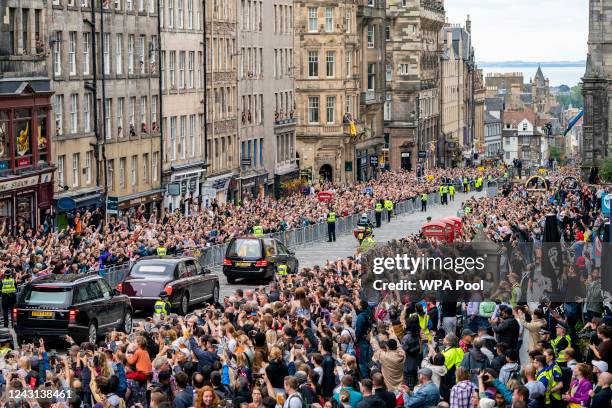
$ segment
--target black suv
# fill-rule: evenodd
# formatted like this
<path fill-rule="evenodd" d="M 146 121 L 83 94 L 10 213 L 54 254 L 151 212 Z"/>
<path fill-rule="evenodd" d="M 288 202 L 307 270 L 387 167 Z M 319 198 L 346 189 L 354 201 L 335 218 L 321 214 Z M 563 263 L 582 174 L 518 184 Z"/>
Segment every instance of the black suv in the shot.
<path fill-rule="evenodd" d="M 12 312 L 13 322 L 18 338 L 51 337 L 69 335 L 77 341 L 85 340 L 95 343 L 98 337 L 116 328 L 127 333 L 131 333 L 133 311 L 128 297 L 111 288 L 103 278 L 96 274 L 85 274 L 50 275 L 33 280 L 22 288 L 16 305 Z"/>

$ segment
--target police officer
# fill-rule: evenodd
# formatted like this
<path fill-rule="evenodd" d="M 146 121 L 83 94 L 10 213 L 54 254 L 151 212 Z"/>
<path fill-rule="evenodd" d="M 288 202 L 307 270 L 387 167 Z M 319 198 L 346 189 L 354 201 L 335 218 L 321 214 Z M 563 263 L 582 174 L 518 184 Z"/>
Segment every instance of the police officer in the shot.
<path fill-rule="evenodd" d="M 384 206 L 387 211 L 388 218 L 388 222 L 390 222 L 393 214 L 393 210 L 394 206 L 392 201 L 390 200 L 384 200 Z"/>
<path fill-rule="evenodd" d="M 157 256 L 161 257 L 165 257 L 167 253 L 167 250 L 163 242 L 160 242 L 158 247 L 156 250 Z"/>
<path fill-rule="evenodd" d="M 426 212 L 427 210 L 427 206 L 428 196 L 426 192 L 422 192 L 420 197 L 421 203 L 421 212 Z"/>
<path fill-rule="evenodd" d="M 258 219 L 252 229 L 253 231 L 253 235 L 256 237 L 263 237 L 264 235 L 264 231 L 262 226 L 260 224 Z"/>
<path fill-rule="evenodd" d="M 463 192 L 466 193 L 470 190 L 468 188 L 469 184 L 468 179 L 469 178 L 465 177 L 463 179 Z"/>
<path fill-rule="evenodd" d="M 442 193 L 444 201 L 443 203 L 446 205 L 448 205 L 448 195 L 449 189 L 447 184 L 444 184 L 442 187 Z"/>
<path fill-rule="evenodd" d="M 367 235 L 362 241 L 360 245 L 360 247 L 364 253 L 375 247 L 376 245 L 372 235 Z"/>
<path fill-rule="evenodd" d="M 567 367 L 567 358 L 564 351 L 568 348 L 571 348 L 571 338 L 567 332 L 567 326 L 559 322 L 556 327 L 556 338 L 550 342 L 554 352 L 556 356 L 556 362 L 562 367 Z"/>
<path fill-rule="evenodd" d="M 327 219 L 328 241 L 329 242 L 335 242 L 336 240 L 336 213 L 330 208 L 327 214 L 326 221 Z"/>
<path fill-rule="evenodd" d="M 158 315 L 168 316 L 170 314 L 171 308 L 171 304 L 168 300 L 168 294 L 165 292 L 161 292 L 160 291 L 159 298 L 154 305 L 154 313 Z"/>
<path fill-rule="evenodd" d="M 383 203 L 384 201 L 382 199 L 375 203 L 375 216 L 376 226 L 377 228 L 381 227 L 381 222 L 383 207 Z"/>
<path fill-rule="evenodd" d="M 280 278 L 284 278 L 286 277 L 288 273 L 288 269 L 286 264 L 280 264 L 278 265 L 277 266 L 277 276 Z"/>
<path fill-rule="evenodd" d="M 450 201 L 454 201 L 455 189 L 454 184 L 450 184 L 448 188 L 449 188 L 449 191 Z"/>
<path fill-rule="evenodd" d="M 2 307 L 4 323 L 4 327 L 7 328 L 9 325 L 9 320 L 10 312 L 15 305 L 16 301 L 16 294 L 17 290 L 16 286 L 16 282 L 10 270 L 6 270 L 3 275 L 1 293 L 2 297 Z"/>

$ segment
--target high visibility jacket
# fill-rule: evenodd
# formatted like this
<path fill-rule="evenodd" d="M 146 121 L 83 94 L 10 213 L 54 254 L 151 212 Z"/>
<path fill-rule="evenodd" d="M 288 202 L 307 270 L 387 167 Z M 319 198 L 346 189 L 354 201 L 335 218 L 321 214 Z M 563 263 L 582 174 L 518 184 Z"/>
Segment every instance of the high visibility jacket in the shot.
<path fill-rule="evenodd" d="M 380 213 L 381 212 L 383 211 L 383 205 L 379 202 L 378 201 L 375 205 L 375 211 Z"/>
<path fill-rule="evenodd" d="M 561 394 L 559 391 L 555 392 L 550 391 L 559 384 L 555 379 L 555 374 L 559 377 L 563 374 L 558 364 L 555 363 L 551 366 L 545 368 L 546 374 L 549 381 L 549 388 L 547 389 L 546 398 L 547 403 L 549 403 L 551 399 L 561 400 Z"/>
<path fill-rule="evenodd" d="M 2 288 L 1 293 L 3 294 L 7 294 L 16 293 L 16 286 L 15 279 L 13 278 L 6 278 L 2 279 Z"/>
<path fill-rule="evenodd" d="M 170 303 L 162 300 L 157 300 L 155 304 L 154 305 L 154 313 L 168 315 L 170 311 Z"/>
<path fill-rule="evenodd" d="M 287 269 L 287 265 L 283 264 L 279 264 L 278 266 L 277 264 L 277 274 L 280 276 L 285 276 L 288 274 Z"/>
<path fill-rule="evenodd" d="M 264 235 L 263 230 L 263 228 L 259 225 L 257 225 L 253 227 L 253 235 L 257 237 L 261 237 Z"/>
<path fill-rule="evenodd" d="M 439 194 L 442 195 L 443 193 L 443 186 L 440 186 L 439 189 Z"/>
<path fill-rule="evenodd" d="M 448 189 L 449 191 L 448 185 L 447 187 L 446 185 L 442 187 L 442 193 L 444 194 L 448 194 Z"/>
<path fill-rule="evenodd" d="M 419 325 L 421 329 L 421 335 L 423 336 L 427 336 L 427 339 L 430 340 L 429 321 L 430 321 L 429 316 L 426 312 L 422 316 L 417 313 L 413 313 L 412 316 L 414 316 L 418 317 L 419 323 Z"/>
<path fill-rule="evenodd" d="M 551 378 L 550 374 L 551 374 L 545 367 L 544 369 L 537 373 L 536 376 L 536 380 L 541 382 L 543 383 L 542 379 L 546 379 L 547 383 L 547 385 L 545 395 L 545 403 L 548 404 L 550 403 L 550 395 L 549 390 L 551 387 Z"/>
<path fill-rule="evenodd" d="M 468 179 L 467 178 L 463 178 L 463 184 L 468 184 Z"/>
<path fill-rule="evenodd" d="M 423 202 L 427 202 L 428 198 L 428 195 L 426 193 L 422 193 L 421 196 L 421 201 Z"/>
<path fill-rule="evenodd" d="M 455 192 L 455 188 L 454 185 L 450 185 L 449 187 L 449 191 L 451 196 L 454 196 Z"/>
<path fill-rule="evenodd" d="M 511 293 L 510 303 L 512 307 L 516 307 L 518 303 L 518 299 L 521 287 L 517 284 L 516 284 L 512 286 Z"/>
<path fill-rule="evenodd" d="M 371 236 L 365 237 L 362 241 L 360 246 L 363 251 L 367 251 L 375 247 L 376 244 L 374 240 Z"/>
<path fill-rule="evenodd" d="M 7 347 L 2 347 L 4 348 L 0 348 L 0 356 L 3 356 L 7 354 L 11 351 L 12 351 L 11 349 Z"/>
<path fill-rule="evenodd" d="M 488 181 L 492 181 L 492 175 L 488 175 Z"/>
<path fill-rule="evenodd" d="M 504 178 L 508 178 L 508 172 L 504 172 Z"/>
<path fill-rule="evenodd" d="M 463 359 L 464 355 L 464 351 L 459 347 L 451 347 L 441 352 L 445 358 L 445 365 L 449 371 L 453 367 L 457 368 Z"/>
<path fill-rule="evenodd" d="M 384 203 L 384 205 L 388 212 L 393 210 L 393 202 L 390 200 L 385 200 Z"/>
<path fill-rule="evenodd" d="M 467 216 L 468 215 L 471 213 L 471 208 L 467 206 L 464 208 L 464 212 Z"/>
<path fill-rule="evenodd" d="M 571 339 L 569 335 L 565 334 L 563 337 L 559 336 L 552 340 L 551 341 L 551 345 L 557 357 L 556 361 L 558 362 L 556 363 L 563 363 L 567 362 L 567 358 L 565 354 L 566 349 L 571 347 Z M 557 349 L 559 344 L 562 339 L 565 339 L 567 342 L 567 347 L 561 350 Z"/>
<path fill-rule="evenodd" d="M 332 223 L 336 221 L 336 216 L 335 212 L 329 212 L 327 216 L 327 221 L 328 223 Z"/>
<path fill-rule="evenodd" d="M 162 257 L 166 256 L 167 251 L 165 247 L 161 246 L 159 247 L 158 247 L 156 251 L 158 256 Z"/>

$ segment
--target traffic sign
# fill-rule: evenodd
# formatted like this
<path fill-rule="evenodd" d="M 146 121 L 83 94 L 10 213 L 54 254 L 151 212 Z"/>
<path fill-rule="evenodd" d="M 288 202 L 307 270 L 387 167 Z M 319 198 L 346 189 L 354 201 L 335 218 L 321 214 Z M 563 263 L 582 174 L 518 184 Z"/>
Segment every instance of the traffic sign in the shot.
<path fill-rule="evenodd" d="M 610 211 L 611 205 L 610 201 L 612 200 L 612 195 L 604 193 L 602 195 L 602 214 L 606 216 L 610 216 Z"/>
<path fill-rule="evenodd" d="M 317 194 L 318 200 L 322 202 L 324 202 L 331 201 L 333 197 L 333 193 L 328 191 L 322 191 L 318 193 Z"/>
<path fill-rule="evenodd" d="M 108 196 L 107 195 L 106 206 L 106 210 L 107 214 L 117 214 L 118 212 L 118 197 Z"/>
<path fill-rule="evenodd" d="M 427 152 L 425 150 L 421 150 L 419 151 L 418 152 L 418 158 L 426 158 L 427 156 Z"/>

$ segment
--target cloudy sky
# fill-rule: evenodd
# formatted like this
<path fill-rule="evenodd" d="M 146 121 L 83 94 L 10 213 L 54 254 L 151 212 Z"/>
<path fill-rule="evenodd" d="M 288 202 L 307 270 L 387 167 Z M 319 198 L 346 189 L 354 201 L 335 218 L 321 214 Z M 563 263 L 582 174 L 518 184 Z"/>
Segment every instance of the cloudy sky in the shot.
<path fill-rule="evenodd" d="M 535 61 L 580 60 L 586 59 L 588 30 L 588 0 L 445 0 L 446 13 L 450 23 L 464 23 L 468 13 L 471 17 L 473 38 L 477 61 L 508 61 L 512 60 Z"/>

